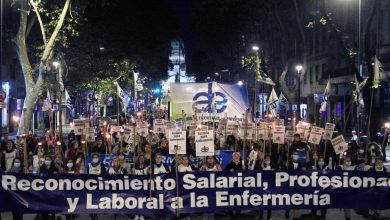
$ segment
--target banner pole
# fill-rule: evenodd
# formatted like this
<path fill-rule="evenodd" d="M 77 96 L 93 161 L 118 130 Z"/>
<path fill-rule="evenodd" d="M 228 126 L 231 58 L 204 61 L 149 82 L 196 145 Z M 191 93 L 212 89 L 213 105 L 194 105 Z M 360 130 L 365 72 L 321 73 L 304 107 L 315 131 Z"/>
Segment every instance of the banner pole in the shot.
<path fill-rule="evenodd" d="M 179 188 L 178 179 L 179 181 L 178 174 L 178 155 L 177 153 L 178 149 L 178 145 L 176 145 L 174 146 L 175 152 L 175 166 L 176 182 L 176 203 L 177 201 L 176 206 L 176 217 L 179 218 L 179 190 L 178 186 Z"/>
<path fill-rule="evenodd" d="M 22 139 L 24 140 L 23 147 L 23 155 L 24 153 L 23 157 L 24 173 L 28 173 L 28 155 L 27 155 L 28 153 L 26 139 L 26 135 L 24 134 L 22 134 Z"/>

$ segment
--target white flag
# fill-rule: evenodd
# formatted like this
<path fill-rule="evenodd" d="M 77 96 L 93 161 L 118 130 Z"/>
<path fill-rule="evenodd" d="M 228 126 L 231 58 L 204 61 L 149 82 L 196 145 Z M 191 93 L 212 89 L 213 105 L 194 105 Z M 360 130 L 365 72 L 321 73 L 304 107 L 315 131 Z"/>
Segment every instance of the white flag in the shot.
<path fill-rule="evenodd" d="M 273 87 L 272 90 L 268 100 L 268 109 L 274 117 L 275 116 L 276 116 L 277 107 L 278 101 L 278 97 Z"/>
<path fill-rule="evenodd" d="M 63 102 L 69 109 L 71 106 L 71 101 L 68 91 L 65 89 L 63 100 Z"/>
<path fill-rule="evenodd" d="M 320 112 L 322 112 L 326 111 L 327 103 L 329 98 L 330 92 L 330 82 L 329 79 L 325 88 L 325 90 L 323 96 L 323 102 L 321 103 Z"/>

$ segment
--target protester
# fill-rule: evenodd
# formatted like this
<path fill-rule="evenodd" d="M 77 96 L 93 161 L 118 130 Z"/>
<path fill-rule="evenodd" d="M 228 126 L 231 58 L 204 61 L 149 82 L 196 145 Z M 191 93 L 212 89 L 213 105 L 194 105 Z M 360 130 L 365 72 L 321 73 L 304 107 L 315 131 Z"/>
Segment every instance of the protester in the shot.
<path fill-rule="evenodd" d="M 181 162 L 178 166 L 178 172 L 193 172 L 195 171 L 195 167 L 190 163 L 190 160 L 188 156 L 187 155 L 183 155 L 181 161 Z"/>
<path fill-rule="evenodd" d="M 303 143 L 301 139 L 300 134 L 296 133 L 295 135 L 294 133 L 294 139 L 292 144 L 290 148 L 290 157 L 294 151 L 295 152 L 298 154 L 298 159 L 297 161 L 300 165 L 300 167 L 306 167 L 307 163 L 309 159 L 309 148 L 307 144 Z"/>
<path fill-rule="evenodd" d="M 225 169 L 223 170 L 228 171 L 232 171 L 230 172 L 237 171 L 241 171 L 245 169 L 245 165 L 243 163 L 242 165 L 241 156 L 240 152 L 234 152 L 232 155 L 232 161 L 226 165 Z"/>
<path fill-rule="evenodd" d="M 54 150 L 54 154 L 55 153 L 53 157 L 54 165 L 59 171 L 61 174 L 63 171 L 64 164 L 65 162 L 65 158 L 62 152 L 62 150 L 61 145 L 57 145 Z"/>
<path fill-rule="evenodd" d="M 160 153 L 156 153 L 154 157 L 154 159 L 152 167 L 152 174 L 155 175 L 165 173 L 169 173 L 169 169 L 168 166 L 162 163 L 162 155 Z"/>
<path fill-rule="evenodd" d="M 125 168 L 121 166 L 121 165 L 118 158 L 114 158 L 112 161 L 112 164 L 108 171 L 108 174 L 127 174 L 127 172 Z"/>
<path fill-rule="evenodd" d="M 14 158 L 16 158 L 18 156 L 18 152 L 13 141 L 8 139 L 7 138 L 6 144 L 6 148 L 2 153 L 3 160 L 4 162 L 4 166 L 5 170 L 9 170 L 11 168 Z"/>
<path fill-rule="evenodd" d="M 351 171 L 356 169 L 354 165 L 352 163 L 352 158 L 348 155 L 343 158 L 343 164 L 341 165 L 339 165 L 338 170 L 344 170 Z M 351 209 L 344 209 L 344 212 L 345 220 L 351 220 Z"/>
<path fill-rule="evenodd" d="M 218 163 L 214 156 L 206 156 L 205 158 L 205 162 L 203 164 L 200 169 L 202 171 L 207 171 L 211 172 L 222 171 L 222 169 L 220 165 Z"/>
<path fill-rule="evenodd" d="M 19 157 L 15 157 L 13 160 L 11 168 L 8 171 L 7 169 L 7 173 L 14 174 L 22 173 L 23 172 L 23 168 L 21 160 Z M 23 220 L 23 214 L 19 212 L 12 212 L 13 220 Z"/>
<path fill-rule="evenodd" d="M 65 174 L 79 174 L 80 172 L 79 168 L 72 159 L 68 159 L 66 164 L 65 165 L 63 169 Z"/>

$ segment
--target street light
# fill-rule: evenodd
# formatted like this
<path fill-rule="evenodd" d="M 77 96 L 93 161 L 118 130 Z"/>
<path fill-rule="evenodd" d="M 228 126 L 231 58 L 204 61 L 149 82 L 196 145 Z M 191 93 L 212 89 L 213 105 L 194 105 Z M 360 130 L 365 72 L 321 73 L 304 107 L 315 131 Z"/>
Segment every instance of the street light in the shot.
<path fill-rule="evenodd" d="M 244 85 L 243 84 L 243 80 L 242 82 L 241 80 L 236 83 L 240 86 Z"/>
<path fill-rule="evenodd" d="M 255 116 L 257 111 L 258 111 L 257 100 L 257 91 L 258 93 L 257 82 L 260 78 L 261 80 L 260 72 L 260 68 L 259 51 L 259 47 L 255 45 L 251 47 L 253 48 L 251 49 L 255 52 L 256 60 L 256 72 L 255 76 L 254 91 L 254 101 L 253 116 Z"/>
<path fill-rule="evenodd" d="M 56 69 L 59 67 L 60 63 L 57 61 L 53 61 L 52 64 Z"/>
<path fill-rule="evenodd" d="M 301 104 L 300 99 L 301 94 L 300 93 L 300 73 L 303 68 L 303 66 L 301 65 L 297 65 L 296 67 L 297 73 L 297 77 L 298 81 L 297 79 L 298 87 L 298 110 L 297 108 L 298 112 L 298 118 L 301 119 L 300 104 Z"/>

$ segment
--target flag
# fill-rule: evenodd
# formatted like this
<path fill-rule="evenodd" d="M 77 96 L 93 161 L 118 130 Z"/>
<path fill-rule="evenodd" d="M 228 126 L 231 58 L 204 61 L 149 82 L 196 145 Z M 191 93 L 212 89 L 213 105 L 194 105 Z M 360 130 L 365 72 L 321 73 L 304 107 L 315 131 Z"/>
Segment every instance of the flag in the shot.
<path fill-rule="evenodd" d="M 331 87 L 329 79 L 325 88 L 325 90 L 323 96 L 323 102 L 321 103 L 320 112 L 322 112 L 326 111 L 328 99 L 330 94 L 330 89 Z"/>
<path fill-rule="evenodd" d="M 42 111 L 50 111 L 52 109 L 51 102 L 50 93 L 48 89 L 47 91 L 47 96 L 43 103 L 42 107 Z"/>
<path fill-rule="evenodd" d="M 272 90 L 268 100 L 268 109 L 273 116 L 275 117 L 276 115 L 278 101 L 278 97 L 273 87 Z"/>
<path fill-rule="evenodd" d="M 281 91 L 278 101 L 279 103 L 279 105 L 286 106 L 284 107 L 288 108 L 289 104 L 287 99 Z"/>
<path fill-rule="evenodd" d="M 267 84 L 273 86 L 275 86 L 276 85 L 270 77 L 269 77 L 265 74 L 263 74 L 263 77 L 260 73 L 258 76 L 257 74 L 256 80 L 259 82 L 263 82 L 261 83 Z"/>
<path fill-rule="evenodd" d="M 65 103 L 66 107 L 71 108 L 71 99 L 67 90 L 65 89 L 64 95 L 63 99 L 64 97 L 63 101 L 64 99 L 63 103 Z"/>
<path fill-rule="evenodd" d="M 119 85 L 117 82 L 117 92 L 118 98 L 122 101 L 123 105 L 123 107 L 122 111 L 126 111 L 128 106 L 128 96 L 124 91 Z"/>
<path fill-rule="evenodd" d="M 381 73 L 383 70 L 381 62 L 380 62 L 376 56 L 375 55 L 374 68 L 374 76 L 372 84 L 372 88 L 376 89 L 377 88 L 380 86 L 381 74 Z"/>

